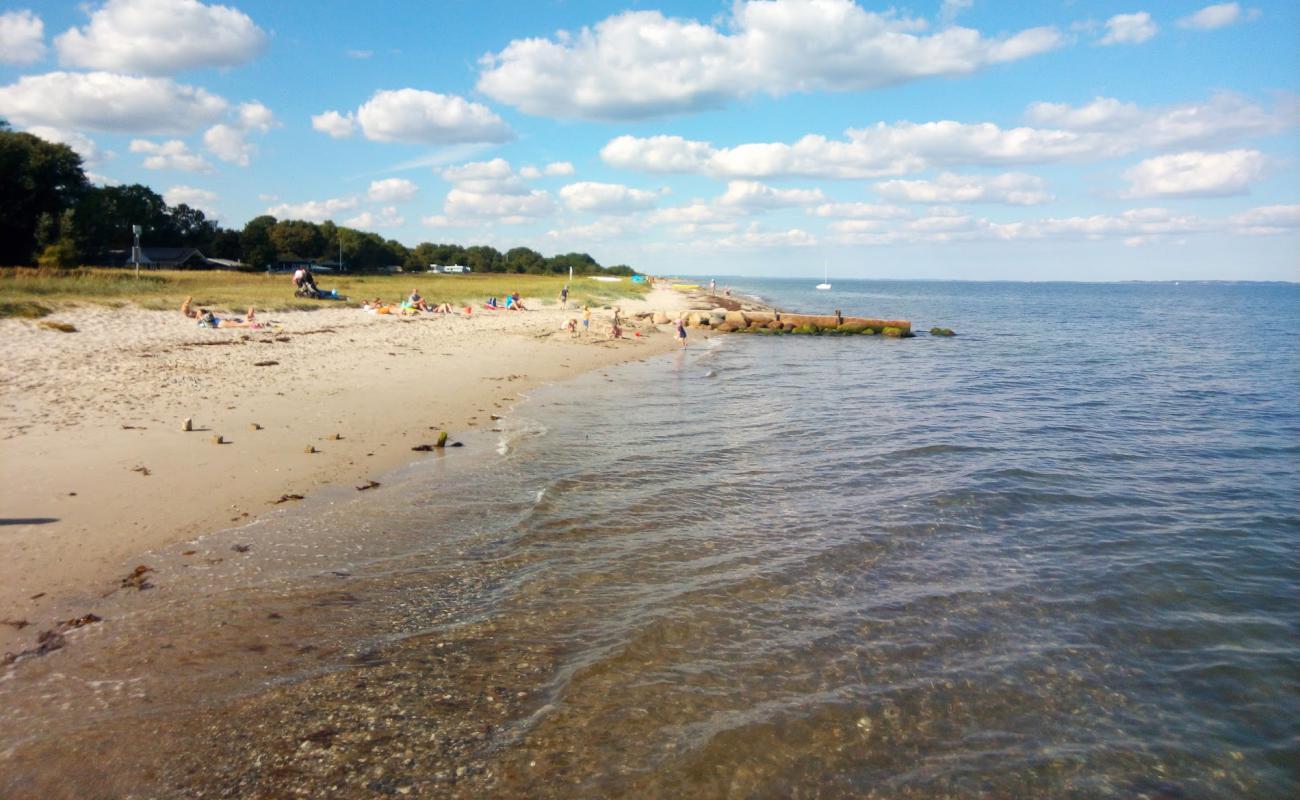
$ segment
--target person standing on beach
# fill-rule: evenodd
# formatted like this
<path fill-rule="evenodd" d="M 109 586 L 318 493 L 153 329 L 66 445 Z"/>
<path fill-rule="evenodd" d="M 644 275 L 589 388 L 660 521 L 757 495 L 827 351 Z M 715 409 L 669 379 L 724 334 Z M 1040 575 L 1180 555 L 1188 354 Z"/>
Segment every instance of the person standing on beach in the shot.
<path fill-rule="evenodd" d="M 711 278 L 710 283 L 710 295 L 716 295 L 716 280 Z"/>
<path fill-rule="evenodd" d="M 567 284 L 562 288 L 560 295 L 561 307 L 567 310 L 567 300 L 569 288 Z"/>
<path fill-rule="evenodd" d="M 679 340 L 682 348 L 685 349 L 686 345 L 686 333 L 684 321 L 680 316 L 675 322 L 676 327 L 675 338 Z"/>
<path fill-rule="evenodd" d="M 589 305 L 584 305 L 583 309 L 582 322 L 584 333 L 589 331 L 591 316 L 591 311 Z"/>

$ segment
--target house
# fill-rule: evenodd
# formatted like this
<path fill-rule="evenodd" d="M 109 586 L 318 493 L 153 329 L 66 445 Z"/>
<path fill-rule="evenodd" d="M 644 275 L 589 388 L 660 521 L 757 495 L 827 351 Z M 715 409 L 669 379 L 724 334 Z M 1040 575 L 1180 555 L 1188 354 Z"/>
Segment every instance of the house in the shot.
<path fill-rule="evenodd" d="M 208 260 L 197 248 L 183 247 L 140 247 L 140 267 L 158 269 L 200 269 L 208 267 Z M 114 250 L 109 253 L 111 263 L 115 266 L 131 266 L 135 263 L 131 250 L 127 250 Z"/>

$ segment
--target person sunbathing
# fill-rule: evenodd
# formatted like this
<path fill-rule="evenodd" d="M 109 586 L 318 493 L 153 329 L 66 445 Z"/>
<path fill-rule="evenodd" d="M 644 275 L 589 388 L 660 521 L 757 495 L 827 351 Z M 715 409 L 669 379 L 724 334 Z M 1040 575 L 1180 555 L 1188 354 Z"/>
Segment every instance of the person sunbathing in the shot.
<path fill-rule="evenodd" d="M 418 289 L 414 289 L 408 298 L 405 306 L 427 312 L 432 310 L 418 292 Z"/>
<path fill-rule="evenodd" d="M 427 309 L 430 311 L 437 313 L 453 313 L 452 305 L 448 302 L 444 302 Z"/>
<path fill-rule="evenodd" d="M 212 328 L 263 328 L 262 324 L 256 320 L 254 307 L 249 306 L 245 319 L 217 317 L 210 309 L 195 309 L 191 307 L 192 296 L 186 298 L 182 304 L 180 310 L 186 317 L 197 320 L 199 327 Z"/>
<path fill-rule="evenodd" d="M 499 308 L 497 298 L 494 296 L 490 296 L 484 304 L 484 308 L 495 310 Z"/>

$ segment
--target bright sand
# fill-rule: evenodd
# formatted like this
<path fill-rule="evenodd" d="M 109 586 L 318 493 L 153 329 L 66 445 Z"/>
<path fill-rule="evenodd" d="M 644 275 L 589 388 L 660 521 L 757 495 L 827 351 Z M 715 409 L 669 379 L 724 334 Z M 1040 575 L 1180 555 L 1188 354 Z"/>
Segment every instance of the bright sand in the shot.
<path fill-rule="evenodd" d="M 31 627 L 0 626 L 0 651 L 28 648 L 38 632 L 89 610 L 87 603 L 114 588 L 143 552 L 248 521 L 270 510 L 283 495 L 311 496 L 313 489 L 332 484 L 361 484 L 419 456 L 411 448 L 436 442 L 439 431 L 457 432 L 486 425 L 530 388 L 601 367 L 662 353 L 676 346 L 670 328 L 634 321 L 622 340 L 608 341 L 610 311 L 594 307 L 591 333 L 574 337 L 560 327 L 582 311 L 550 304 L 537 310 L 406 317 L 376 316 L 352 307 L 258 315 L 270 328 L 203 330 L 179 313 L 93 307 L 63 311 L 47 319 L 76 325 L 76 333 L 62 333 L 28 320 L 0 319 L 0 484 L 4 490 L 0 528 L 0 620 L 27 621 Z M 690 298 L 670 290 L 657 290 L 642 301 L 619 301 L 623 314 L 686 308 Z M 187 417 L 195 430 L 181 430 Z"/>

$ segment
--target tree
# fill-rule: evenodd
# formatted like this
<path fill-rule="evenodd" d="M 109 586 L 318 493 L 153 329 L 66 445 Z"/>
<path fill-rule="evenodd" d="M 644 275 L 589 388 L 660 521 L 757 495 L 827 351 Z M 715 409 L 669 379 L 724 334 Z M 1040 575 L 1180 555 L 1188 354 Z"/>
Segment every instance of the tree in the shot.
<path fill-rule="evenodd" d="M 55 219 L 75 204 L 88 185 L 79 155 L 66 145 L 48 142 L 28 133 L 12 132 L 6 123 L 0 130 L 0 250 L 0 264 L 29 264 L 33 262 L 38 221 L 44 213 Z"/>
<path fill-rule="evenodd" d="M 481 245 L 477 245 L 468 248 L 465 252 L 463 264 L 470 267 L 474 272 L 506 272 L 506 264 L 504 256 L 493 247 Z"/>
<path fill-rule="evenodd" d="M 307 259 L 320 257 L 324 249 L 324 240 L 318 227 L 312 222 L 300 220 L 284 220 L 276 223 L 269 229 L 269 236 L 275 247 L 277 256 L 281 260 Z"/>
<path fill-rule="evenodd" d="M 143 230 L 141 239 L 144 246 L 177 246 L 185 244 L 178 224 L 162 197 L 147 187 L 139 184 L 105 187 L 91 187 L 84 192 L 76 205 L 74 221 L 75 228 L 74 237 L 83 260 L 93 263 L 104 263 L 106 252 L 110 250 L 129 250 L 133 243 L 132 225 L 140 225 Z"/>
<path fill-rule="evenodd" d="M 204 252 L 208 257 L 242 261 L 241 233 L 235 230 L 224 228 L 217 226 Z"/>
<path fill-rule="evenodd" d="M 541 254 L 527 247 L 516 247 L 508 251 L 505 256 L 506 271 L 518 273 L 541 273 L 545 271 L 545 259 Z"/>
<path fill-rule="evenodd" d="M 276 260 L 276 249 L 270 237 L 270 230 L 276 225 L 277 221 L 275 217 L 268 215 L 261 215 L 247 222 L 240 235 L 241 259 L 244 263 L 260 268 L 267 267 Z"/>

